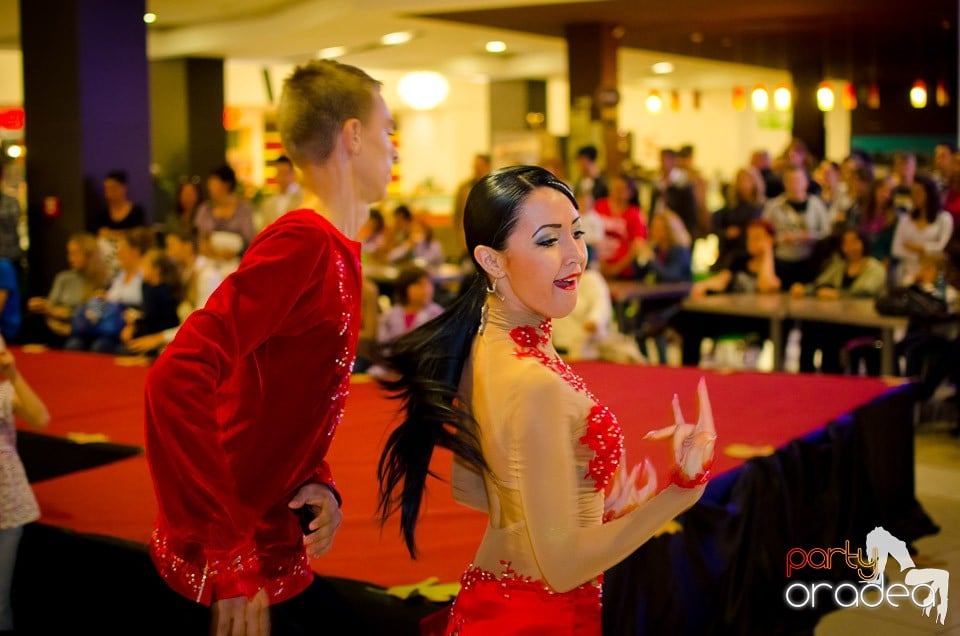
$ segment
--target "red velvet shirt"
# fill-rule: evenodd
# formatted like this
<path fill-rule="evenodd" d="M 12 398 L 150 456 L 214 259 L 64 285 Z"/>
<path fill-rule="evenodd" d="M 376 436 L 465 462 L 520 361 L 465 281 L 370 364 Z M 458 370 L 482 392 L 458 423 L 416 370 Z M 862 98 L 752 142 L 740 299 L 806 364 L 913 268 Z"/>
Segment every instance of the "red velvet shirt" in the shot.
<path fill-rule="evenodd" d="M 359 332 L 361 291 L 360 248 L 313 210 L 296 210 L 270 225 L 252 242 L 237 271 L 221 284 L 205 305 L 190 316 L 150 370 L 146 387 L 146 448 L 160 511 L 150 553 L 162 577 L 174 590 L 200 603 L 243 595 L 249 597 L 265 587 L 273 604 L 292 597 L 307 587 L 313 578 L 296 515 L 286 506 L 297 490 L 307 482 L 334 483 L 324 458 L 343 412 Z"/>

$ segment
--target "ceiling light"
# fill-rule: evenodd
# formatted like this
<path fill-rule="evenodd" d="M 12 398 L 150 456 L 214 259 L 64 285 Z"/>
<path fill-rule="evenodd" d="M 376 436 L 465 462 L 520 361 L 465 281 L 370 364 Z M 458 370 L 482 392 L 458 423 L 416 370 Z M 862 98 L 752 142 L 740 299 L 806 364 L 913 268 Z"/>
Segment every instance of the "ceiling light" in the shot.
<path fill-rule="evenodd" d="M 321 59 L 331 59 L 343 56 L 348 52 L 345 46 L 336 46 L 334 47 L 329 47 L 322 49 L 317 52 L 317 57 Z"/>
<path fill-rule="evenodd" d="M 668 74 L 674 72 L 674 66 L 671 62 L 665 61 L 664 61 L 653 64 L 651 67 L 652 72 L 659 75 Z"/>
<path fill-rule="evenodd" d="M 430 71 L 419 71 L 406 74 L 400 80 L 397 87 L 398 93 L 402 101 L 415 110 L 431 110 L 445 100 L 449 92 L 449 84 L 445 78 L 438 73 Z"/>
<path fill-rule="evenodd" d="M 488 41 L 485 46 L 485 51 L 492 53 L 501 53 L 506 51 L 507 47 L 506 43 L 502 41 L 496 40 Z"/>
<path fill-rule="evenodd" d="M 911 89 L 909 95 L 911 105 L 917 109 L 925 108 L 927 104 L 927 89 L 926 82 L 920 79 L 916 80 Z"/>
<path fill-rule="evenodd" d="M 19 145 L 13 144 L 8 147 L 6 152 L 9 157 L 15 159 L 21 157 L 23 153 L 23 147 Z"/>
<path fill-rule="evenodd" d="M 658 90 L 655 89 L 650 91 L 645 103 L 648 111 L 653 114 L 658 114 L 662 111 L 663 105 L 663 101 Z"/>
<path fill-rule="evenodd" d="M 769 94 L 764 85 L 762 84 L 757 84 L 753 89 L 751 95 L 751 103 L 754 111 L 761 112 L 768 110 L 769 105 Z"/>
<path fill-rule="evenodd" d="M 868 89 L 867 104 L 870 109 L 880 109 L 880 90 L 878 84 L 875 82 L 870 85 Z"/>
<path fill-rule="evenodd" d="M 143 19 L 144 23 L 149 24 L 153 24 L 157 18 L 156 13 L 148 12 L 143 15 Z"/>
<path fill-rule="evenodd" d="M 780 111 L 786 111 L 790 109 L 792 102 L 792 95 L 790 89 L 785 83 L 780 83 L 774 91 L 773 98 L 775 108 Z"/>
<path fill-rule="evenodd" d="M 413 33 L 406 31 L 400 31 L 386 34 L 380 38 L 380 43 L 385 46 L 390 46 L 403 44 L 413 40 Z"/>
<path fill-rule="evenodd" d="M 732 90 L 732 104 L 735 110 L 742 111 L 746 108 L 746 92 L 744 86 L 734 86 Z"/>
<path fill-rule="evenodd" d="M 841 103 L 843 107 L 848 110 L 852 110 L 856 109 L 858 102 L 856 92 L 856 88 L 852 82 L 846 82 L 843 87 L 843 91 L 841 95 Z"/>
<path fill-rule="evenodd" d="M 830 83 L 824 81 L 819 84 L 816 94 L 817 104 L 820 110 L 825 112 L 833 110 L 835 103 L 835 95 L 832 87 Z"/>

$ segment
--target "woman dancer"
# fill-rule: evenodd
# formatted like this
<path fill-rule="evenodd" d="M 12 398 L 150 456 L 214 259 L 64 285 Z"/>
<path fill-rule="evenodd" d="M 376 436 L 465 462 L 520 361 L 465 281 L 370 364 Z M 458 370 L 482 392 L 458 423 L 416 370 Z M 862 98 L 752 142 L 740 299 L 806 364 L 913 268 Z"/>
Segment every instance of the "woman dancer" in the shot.
<path fill-rule="evenodd" d="M 702 420 L 697 426 L 683 423 L 677 405 L 678 424 L 658 433 L 673 436 L 677 466 L 673 484 L 650 499 L 633 486 L 638 470 L 628 476 L 623 455 L 623 438 L 615 417 L 591 395 L 582 381 L 558 357 L 550 341 L 550 319 L 568 314 L 576 303 L 577 284 L 585 266 L 586 252 L 574 196 L 566 185 L 540 167 L 516 166 L 498 170 L 481 179 L 468 196 L 464 221 L 466 241 L 479 275 L 446 313 L 391 343 L 387 363 L 400 377 L 386 384 L 404 403 L 404 420 L 389 438 L 379 465 L 381 515 L 384 520 L 399 507 L 404 538 L 412 555 L 416 553 L 414 534 L 432 451 L 438 446 L 453 450 L 456 456 L 452 487 L 458 501 L 489 513 L 490 522 L 472 565 L 466 571 L 447 626 L 448 634 L 600 634 L 601 574 L 650 538 L 662 525 L 699 500 L 712 457 L 715 436 L 705 389 L 700 385 Z"/>

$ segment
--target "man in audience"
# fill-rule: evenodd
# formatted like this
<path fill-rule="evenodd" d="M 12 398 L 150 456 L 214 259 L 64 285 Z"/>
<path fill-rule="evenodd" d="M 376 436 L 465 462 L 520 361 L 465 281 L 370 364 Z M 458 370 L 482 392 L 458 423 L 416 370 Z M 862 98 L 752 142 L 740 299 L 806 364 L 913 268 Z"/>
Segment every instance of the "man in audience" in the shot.
<path fill-rule="evenodd" d="M 261 211 L 263 227 L 275 221 L 286 212 L 299 208 L 303 202 L 304 194 L 297 180 L 297 176 L 292 162 L 286 155 L 282 155 L 275 160 L 277 192 L 270 196 L 264 203 Z"/>
<path fill-rule="evenodd" d="M 574 189 L 581 189 L 586 188 L 591 191 L 595 201 L 608 197 L 608 183 L 597 162 L 598 158 L 598 149 L 593 145 L 585 145 L 578 149 L 576 157 L 576 162 L 580 170 L 580 176 Z"/>
<path fill-rule="evenodd" d="M 830 231 L 830 221 L 826 207 L 818 197 L 808 193 L 808 177 L 805 169 L 800 166 L 791 166 L 786 169 L 784 176 L 785 193 L 767 202 L 762 216 L 774 226 L 776 233 L 776 251 L 777 269 L 786 288 L 797 282 L 809 283 L 819 270 L 819 263 L 814 262 L 814 249 L 817 242 L 826 237 Z"/>

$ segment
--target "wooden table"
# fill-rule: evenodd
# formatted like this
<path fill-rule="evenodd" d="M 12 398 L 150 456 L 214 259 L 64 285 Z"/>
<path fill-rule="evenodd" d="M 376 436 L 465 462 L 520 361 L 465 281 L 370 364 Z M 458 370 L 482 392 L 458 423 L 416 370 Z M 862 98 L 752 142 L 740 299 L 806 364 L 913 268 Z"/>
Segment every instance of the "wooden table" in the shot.
<path fill-rule="evenodd" d="M 883 343 L 881 363 L 881 374 L 892 375 L 895 367 L 894 345 L 894 331 L 899 328 L 906 328 L 908 321 L 907 317 L 881 315 L 876 312 L 874 298 L 842 298 L 831 300 L 824 300 L 811 297 L 787 297 L 787 315 L 792 319 L 877 328 L 881 329 Z"/>
<path fill-rule="evenodd" d="M 679 300 L 687 296 L 691 287 L 691 283 L 687 282 L 648 284 L 638 281 L 626 280 L 607 281 L 616 320 L 621 333 L 630 333 L 631 329 L 627 317 L 627 308 L 630 302 L 640 301 L 642 310 L 642 301 L 647 300 L 668 299 L 673 298 Z"/>
<path fill-rule="evenodd" d="M 786 295 L 778 294 L 718 294 L 708 295 L 701 298 L 686 298 L 682 305 L 683 310 L 689 312 L 740 316 L 767 319 L 770 324 L 770 335 L 774 350 L 774 369 L 779 371 L 784 369 L 784 342 L 783 323 L 787 316 Z"/>

